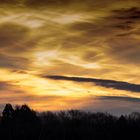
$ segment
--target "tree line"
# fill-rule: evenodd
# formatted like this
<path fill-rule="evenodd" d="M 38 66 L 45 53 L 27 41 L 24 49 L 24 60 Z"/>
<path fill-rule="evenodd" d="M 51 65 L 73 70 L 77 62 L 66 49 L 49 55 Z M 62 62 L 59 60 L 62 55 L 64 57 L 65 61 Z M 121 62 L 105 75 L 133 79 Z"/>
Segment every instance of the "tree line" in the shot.
<path fill-rule="evenodd" d="M 139 139 L 140 135 L 140 113 L 136 112 L 133 113 L 129 115 L 122 115 L 119 117 L 114 116 L 108 113 L 103 113 L 99 112 L 97 113 L 87 112 L 76 110 L 72 110 L 56 112 L 50 112 L 38 113 L 31 109 L 26 105 L 18 106 L 14 108 L 13 108 L 11 104 L 6 104 L 5 108 L 4 109 L 0 118 L 0 139 L 5 140 L 111 140 L 130 139 L 132 140 Z"/>

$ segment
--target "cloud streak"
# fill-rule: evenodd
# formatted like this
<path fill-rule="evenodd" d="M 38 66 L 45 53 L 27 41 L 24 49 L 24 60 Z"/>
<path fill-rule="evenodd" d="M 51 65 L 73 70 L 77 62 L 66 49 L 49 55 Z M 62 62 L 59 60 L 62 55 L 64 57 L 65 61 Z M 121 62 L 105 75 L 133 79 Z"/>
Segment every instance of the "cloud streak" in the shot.
<path fill-rule="evenodd" d="M 111 100 L 114 101 L 112 100 L 125 101 L 137 103 L 140 103 L 140 98 L 129 97 L 123 96 L 99 96 L 101 97 L 97 97 L 97 99 L 104 100 Z"/>
<path fill-rule="evenodd" d="M 45 78 L 49 78 L 55 80 L 63 80 L 67 81 L 82 82 L 88 82 L 96 84 L 98 86 L 100 86 L 108 88 L 112 88 L 120 90 L 123 90 L 135 92 L 140 92 L 140 85 L 136 84 L 134 84 L 126 82 L 111 80 L 107 80 L 99 79 L 91 78 L 75 77 L 59 76 L 42 76 Z"/>

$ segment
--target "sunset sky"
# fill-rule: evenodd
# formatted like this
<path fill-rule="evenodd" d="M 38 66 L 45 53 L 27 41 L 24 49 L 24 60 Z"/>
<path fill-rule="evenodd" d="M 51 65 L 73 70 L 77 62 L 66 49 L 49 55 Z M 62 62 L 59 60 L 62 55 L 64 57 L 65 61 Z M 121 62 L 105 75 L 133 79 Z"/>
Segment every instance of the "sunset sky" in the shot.
<path fill-rule="evenodd" d="M 134 111 L 140 111 L 140 0 L 0 0 L 0 108 L 2 109 L 5 104 L 8 103 L 15 105 L 27 104 L 36 110 L 41 111 L 51 110 L 52 111 L 72 109 L 78 109 L 90 111 L 100 111 L 109 112 L 117 114 L 122 113 L 128 113 Z"/>

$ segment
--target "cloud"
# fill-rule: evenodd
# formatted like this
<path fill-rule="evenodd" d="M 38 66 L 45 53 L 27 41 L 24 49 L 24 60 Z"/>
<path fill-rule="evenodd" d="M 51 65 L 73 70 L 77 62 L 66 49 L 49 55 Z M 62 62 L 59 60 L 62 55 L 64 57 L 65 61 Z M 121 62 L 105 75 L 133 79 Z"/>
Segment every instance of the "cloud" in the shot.
<path fill-rule="evenodd" d="M 110 56 L 120 63 L 131 64 L 136 64 L 140 65 L 139 59 L 140 61 L 140 54 L 139 56 L 140 50 L 140 41 L 137 39 L 125 37 L 119 37 L 117 38 L 113 38 L 107 41 L 110 48 L 111 49 L 106 50 L 109 55 Z"/>
<path fill-rule="evenodd" d="M 135 21 L 140 19 L 140 8 L 138 7 L 132 7 L 130 8 L 123 8 L 118 10 L 114 10 L 112 11 L 118 15 L 118 16 L 113 17 L 116 19 L 125 20 L 123 19 L 127 20 L 131 20 L 130 24 L 132 21 L 132 23 L 135 22 Z"/>
<path fill-rule="evenodd" d="M 64 80 L 68 81 L 81 82 L 88 82 L 96 84 L 98 86 L 100 86 L 108 88 L 112 88 L 120 90 L 123 90 L 135 92 L 140 92 L 140 85 L 136 84 L 134 84 L 126 82 L 111 80 L 107 80 L 99 79 L 91 78 L 75 77 L 59 76 L 55 76 L 56 75 L 52 76 L 43 76 L 41 77 L 48 78 L 55 80 Z"/>
<path fill-rule="evenodd" d="M 7 22 L 9 23 L 3 22 L 5 23 L 0 24 L 0 47 L 1 45 L 0 49 L 1 51 L 12 52 L 21 52 L 28 48 L 25 44 L 26 40 L 27 41 L 29 30 L 27 27 L 14 23 Z"/>
<path fill-rule="evenodd" d="M 40 1 L 36 0 L 25 0 L 23 1 L 24 5 L 25 5 L 29 7 L 44 7 L 49 6 L 54 7 L 52 6 L 57 7 L 61 7 L 61 9 L 65 8 L 66 7 L 72 8 L 71 12 L 73 10 L 83 10 L 83 9 L 87 11 L 93 11 L 97 9 L 105 10 L 104 9 L 104 8 L 108 9 L 113 7 L 115 4 L 116 8 L 117 6 L 121 7 L 125 7 L 126 5 L 126 7 L 130 5 L 133 6 L 134 4 L 134 6 L 139 4 L 139 1 L 135 0 L 131 1 L 133 0 L 128 0 L 124 1 L 120 0 L 103 0 L 105 1 L 99 0 L 88 0 L 84 1 L 78 0 L 38 0 Z"/>
<path fill-rule="evenodd" d="M 71 29 L 81 32 L 85 37 L 87 36 L 91 38 L 92 35 L 92 38 L 103 37 L 105 38 L 113 36 L 115 37 L 120 36 L 127 36 L 131 34 L 136 34 L 139 29 L 138 26 L 139 26 L 140 18 L 139 14 L 140 12 L 140 8 L 138 7 L 132 7 L 128 8 L 120 8 L 116 10 L 110 10 L 107 15 L 107 11 L 104 13 L 106 13 L 105 15 L 101 14 L 102 16 L 101 18 L 99 14 L 97 17 L 95 13 L 95 20 L 94 18 L 88 19 L 90 20 L 82 21 L 78 22 L 71 25 L 70 26 Z M 90 14 L 94 16 L 94 13 L 91 12 Z M 100 11 L 97 12 L 100 13 Z"/>
<path fill-rule="evenodd" d="M 28 69 L 29 65 L 31 62 L 29 58 L 27 58 L 27 55 L 21 55 L 28 51 L 28 53 L 30 49 L 31 51 L 33 44 L 31 39 L 30 41 L 29 32 L 30 32 L 29 28 L 20 24 L 17 24 L 13 22 L 4 22 L 0 24 L 0 52 L 1 50 L 0 57 L 0 67 L 2 68 L 6 68 L 14 70 L 21 70 Z"/>
<path fill-rule="evenodd" d="M 140 102 L 139 98 L 135 98 L 131 97 L 122 96 L 118 98 L 118 96 L 100 96 L 92 97 L 93 96 L 89 97 L 87 104 L 85 104 L 85 106 L 82 106 L 84 107 L 80 109 L 82 109 L 97 112 L 108 112 L 116 115 L 125 114 L 131 113 L 136 111 L 136 112 L 138 111 L 139 113 L 139 108 Z"/>
<path fill-rule="evenodd" d="M 40 102 L 38 101 L 43 102 L 52 102 L 56 100 L 63 99 L 66 97 L 58 96 L 48 96 L 50 95 L 46 96 L 39 96 L 27 94 L 23 93 L 25 94 L 20 94 L 20 96 L 16 94 L 16 96 L 11 96 L 7 97 L 9 96 L 1 98 L 1 101 L 4 101 L 2 102 L 6 101 L 14 103 L 18 102 L 19 103 L 20 102 L 25 103 L 26 102 L 27 103 Z"/>
<path fill-rule="evenodd" d="M 7 98 L 7 97 L 11 98 L 13 95 L 13 98 L 16 94 L 18 97 L 20 92 L 20 95 L 24 95 L 25 94 L 24 90 L 19 87 L 21 86 L 15 85 L 9 81 L 0 81 L 0 88 L 1 102 L 3 98 Z"/>
<path fill-rule="evenodd" d="M 31 6 L 42 6 L 46 5 L 44 6 L 49 5 L 54 5 L 66 3 L 70 3 L 70 0 L 39 0 L 41 1 L 35 0 L 26 0 L 25 3 L 26 5 Z"/>
<path fill-rule="evenodd" d="M 106 58 L 111 62 L 112 63 L 114 62 L 120 64 L 125 64 L 130 65 L 132 64 L 136 66 L 140 65 L 139 60 L 140 58 L 138 54 L 140 53 L 140 44 L 139 37 L 140 31 L 139 33 L 140 25 L 139 27 L 140 19 L 140 8 L 138 7 L 130 7 L 132 8 L 126 7 L 128 8 L 120 8 L 117 10 L 110 10 L 108 14 L 108 15 L 105 16 L 101 18 L 95 20 L 93 19 L 86 21 L 82 21 L 71 24 L 70 27 L 71 30 L 80 34 L 77 40 L 73 39 L 69 44 L 68 40 L 65 47 L 67 44 L 73 46 L 79 45 L 79 46 L 83 47 L 84 50 L 90 50 L 85 52 L 84 56 L 83 54 L 83 59 L 95 61 L 101 61 Z M 86 53 L 88 52 L 94 52 L 92 53 Z M 109 63 L 109 61 L 106 61 L 106 63 Z M 81 43 L 79 40 L 82 40 Z"/>
<path fill-rule="evenodd" d="M 127 30 L 129 31 L 135 28 L 137 26 L 135 26 L 140 20 L 140 15 L 139 17 L 140 9 L 139 7 L 131 7 L 129 8 L 122 8 L 115 10 L 110 11 L 111 15 L 106 18 L 106 20 L 108 20 L 107 24 L 111 26 L 109 27 L 111 27 L 122 30 L 127 31 Z"/>
<path fill-rule="evenodd" d="M 101 97 L 96 97 L 97 99 L 104 100 L 111 100 L 114 101 L 112 100 L 125 101 L 137 103 L 140 103 L 140 98 L 129 97 L 123 96 L 99 96 Z"/>
<path fill-rule="evenodd" d="M 17 4 L 19 0 L 0 0 L 0 4 Z"/>
<path fill-rule="evenodd" d="M 3 90 L 8 89 L 12 86 L 7 82 L 4 82 L 0 81 L 0 90 Z"/>
<path fill-rule="evenodd" d="M 0 54 L 0 68 L 6 68 L 16 70 L 23 70 L 28 69 L 28 67 L 30 64 L 31 63 L 29 59 L 22 57 L 11 56 L 9 55 Z"/>
<path fill-rule="evenodd" d="M 84 2 L 80 0 L 39 0 L 41 1 L 35 0 L 26 0 L 25 3 L 27 6 L 33 6 L 31 7 L 35 6 L 39 7 L 37 6 L 49 6 L 47 5 L 51 6 L 49 5 L 54 6 L 67 6 L 75 4 L 79 5 L 80 2 L 81 5 L 85 5 L 85 7 L 90 6 L 90 5 L 95 6 L 96 4 L 96 6 L 100 5 L 101 7 L 101 1 L 99 1 L 99 2 L 95 0 L 93 4 L 93 1 L 92 0 L 88 0 L 85 2 L 84 0 Z M 105 0 L 104 5 L 108 4 L 109 3 L 108 0 Z"/>
<path fill-rule="evenodd" d="M 41 1 L 35 0 L 0 0 L 0 4 L 15 5 L 20 5 L 30 7 L 34 8 L 32 7 L 42 7 L 46 6 L 44 7 L 49 6 L 65 6 L 63 5 L 67 6 L 70 5 L 81 2 L 80 0 L 39 0 Z M 92 1 L 93 0 L 88 0 L 88 2 Z M 85 5 L 87 3 L 86 1 Z"/>

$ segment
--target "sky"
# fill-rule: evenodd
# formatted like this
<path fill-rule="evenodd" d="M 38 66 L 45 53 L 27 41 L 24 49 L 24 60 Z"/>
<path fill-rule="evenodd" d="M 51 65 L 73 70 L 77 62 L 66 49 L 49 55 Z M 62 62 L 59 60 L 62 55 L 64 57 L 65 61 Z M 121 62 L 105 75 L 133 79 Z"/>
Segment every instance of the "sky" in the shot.
<path fill-rule="evenodd" d="M 8 103 L 15 105 L 27 104 L 37 111 L 44 111 L 48 110 L 53 111 L 75 109 L 90 111 L 99 111 L 108 112 L 116 114 L 127 113 L 140 110 L 140 26 L 140 0 L 88 0 L 84 1 L 80 0 L 0 0 L 0 109 L 2 110 L 5 104 Z"/>

